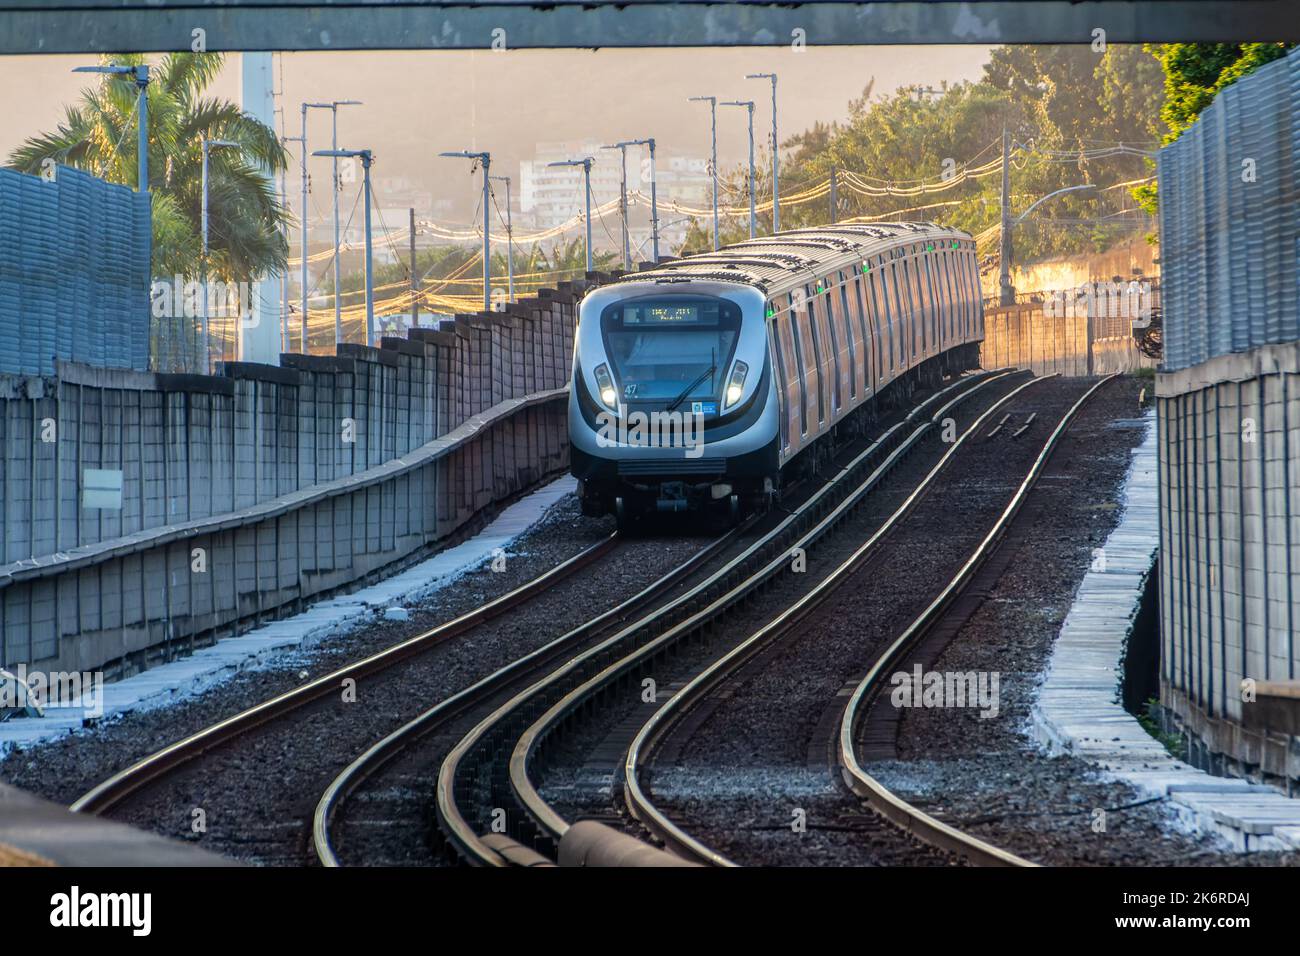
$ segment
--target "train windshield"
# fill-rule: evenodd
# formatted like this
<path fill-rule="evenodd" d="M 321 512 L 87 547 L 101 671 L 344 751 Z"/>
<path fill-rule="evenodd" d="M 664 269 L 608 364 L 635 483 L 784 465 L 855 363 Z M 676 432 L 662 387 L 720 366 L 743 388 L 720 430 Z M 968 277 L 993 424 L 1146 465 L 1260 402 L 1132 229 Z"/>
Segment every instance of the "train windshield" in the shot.
<path fill-rule="evenodd" d="M 623 402 L 685 400 L 717 399 L 741 328 L 741 309 L 737 304 L 718 298 L 684 297 L 630 299 L 607 306 L 600 317 L 603 336 Z"/>

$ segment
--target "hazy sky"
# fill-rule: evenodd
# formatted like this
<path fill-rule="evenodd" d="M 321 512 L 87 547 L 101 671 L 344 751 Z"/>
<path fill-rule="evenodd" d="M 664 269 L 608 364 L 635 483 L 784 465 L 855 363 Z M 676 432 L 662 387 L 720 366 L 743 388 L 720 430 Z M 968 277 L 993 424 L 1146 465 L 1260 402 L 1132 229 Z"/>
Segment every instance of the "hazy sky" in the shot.
<path fill-rule="evenodd" d="M 304 100 L 361 99 L 366 105 L 340 112 L 340 145 L 374 150 L 376 175 L 405 175 L 419 180 L 437 198 L 453 199 L 469 216 L 474 188 L 467 163 L 435 157 L 440 150 L 470 148 L 491 150 L 496 171 L 517 175 L 519 159 L 530 157 L 538 141 L 595 139 L 603 142 L 655 136 L 662 155 L 707 155 L 709 143 L 708 105 L 687 103 L 690 94 L 756 100 L 756 136 L 762 141 L 770 122 L 768 84 L 742 78 L 749 71 L 779 73 L 779 119 L 782 138 L 821 121 L 843 120 L 849 103 L 874 76 L 876 93 L 914 84 L 931 86 L 978 77 L 988 57 L 988 46 L 886 47 L 811 47 L 799 53 L 787 49 L 613 49 L 596 51 L 368 52 L 289 53 L 280 57 L 292 136 L 299 131 L 298 103 Z M 88 80 L 69 71 L 74 65 L 96 62 L 88 56 L 0 56 L 0 163 L 26 136 L 54 127 Z M 743 110 L 719 110 L 719 165 L 724 169 L 744 162 L 747 145 Z M 212 93 L 238 100 L 238 58 L 233 54 Z M 329 112 L 312 111 L 308 130 L 312 149 L 328 146 Z"/>

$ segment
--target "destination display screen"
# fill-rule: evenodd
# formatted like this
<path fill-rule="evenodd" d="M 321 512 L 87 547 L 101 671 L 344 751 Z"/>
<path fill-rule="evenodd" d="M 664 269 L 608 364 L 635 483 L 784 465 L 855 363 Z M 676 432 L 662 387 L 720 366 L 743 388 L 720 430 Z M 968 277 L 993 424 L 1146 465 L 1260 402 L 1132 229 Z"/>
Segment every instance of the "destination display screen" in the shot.
<path fill-rule="evenodd" d="M 719 316 L 719 309 L 716 303 L 691 302 L 693 303 L 656 303 L 630 304 L 623 307 L 623 324 L 627 326 L 636 325 L 641 326 L 663 324 L 683 325 L 716 324 Z"/>

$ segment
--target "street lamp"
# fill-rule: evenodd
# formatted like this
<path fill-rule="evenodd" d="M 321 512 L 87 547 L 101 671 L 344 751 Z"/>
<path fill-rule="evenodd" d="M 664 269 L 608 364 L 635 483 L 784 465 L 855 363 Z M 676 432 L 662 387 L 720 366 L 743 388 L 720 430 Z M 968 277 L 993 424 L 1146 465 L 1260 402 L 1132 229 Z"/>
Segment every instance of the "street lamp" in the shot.
<path fill-rule="evenodd" d="M 713 247 L 716 252 L 720 246 L 719 233 L 717 153 L 716 146 L 716 109 L 717 101 L 715 96 L 697 96 L 688 98 L 692 101 L 709 102 L 711 111 L 711 137 L 712 195 L 713 217 Z"/>
<path fill-rule="evenodd" d="M 240 144 L 225 140 L 210 140 L 203 136 L 201 140 L 202 159 L 201 182 L 202 283 L 202 340 L 201 353 L 204 359 L 204 374 L 211 374 L 209 326 L 209 297 L 208 274 L 209 238 L 209 157 L 211 150 L 225 148 L 241 149 Z"/>
<path fill-rule="evenodd" d="M 772 131 L 771 135 L 772 155 L 773 201 L 773 233 L 779 232 L 779 192 L 778 159 L 777 108 L 777 75 L 773 73 L 755 73 L 746 75 L 745 79 L 769 79 L 771 84 L 772 106 Z"/>
<path fill-rule="evenodd" d="M 1013 305 L 1015 300 L 1015 291 L 1010 282 L 1010 269 L 1012 254 L 1012 229 L 1027 217 L 1030 212 L 1048 200 L 1065 193 L 1096 188 L 1094 184 L 1089 183 L 1063 188 L 1047 194 L 1030 205 L 1018 216 L 1012 219 L 1010 214 L 1009 201 L 1004 201 L 1001 228 L 1002 232 L 1000 274 L 1000 301 L 1002 305 Z"/>
<path fill-rule="evenodd" d="M 491 157 L 489 152 L 449 151 L 438 154 L 443 157 L 472 159 L 482 164 L 483 178 L 482 196 L 483 219 L 483 308 L 485 312 L 491 310 L 490 291 L 490 198 L 489 173 Z"/>
<path fill-rule="evenodd" d="M 374 330 L 373 267 L 371 227 L 371 178 L 370 173 L 373 156 L 370 150 L 331 149 L 312 152 L 314 156 L 328 156 L 338 158 L 359 158 L 362 162 L 364 174 L 364 195 L 363 200 L 365 208 L 364 223 L 366 328 L 366 337 L 367 345 L 374 346 Z M 339 290 L 335 288 L 336 296 Z"/>
<path fill-rule="evenodd" d="M 301 350 L 303 354 L 308 354 L 308 248 L 307 225 L 308 217 L 307 136 L 307 113 L 309 109 L 332 109 L 331 103 L 309 103 L 305 102 L 300 105 L 302 150 L 301 159 L 301 205 L 300 238 L 301 253 L 300 272 L 301 290 L 300 288 L 301 306 L 300 325 L 301 333 Z"/>
<path fill-rule="evenodd" d="M 148 146 L 148 104 L 146 92 L 150 79 L 148 65 L 130 66 L 113 64 L 98 66 L 86 66 L 74 68 L 72 72 L 94 73 L 118 76 L 133 76 L 137 89 L 138 135 L 138 171 L 137 192 L 147 192 L 149 187 Z"/>
<path fill-rule="evenodd" d="M 513 238 L 511 204 L 511 178 L 507 176 L 491 176 L 490 179 L 504 182 L 506 189 L 506 199 L 507 203 L 506 216 L 507 250 L 508 285 L 508 297 L 510 301 L 514 300 Z"/>
<path fill-rule="evenodd" d="M 748 116 L 749 156 L 749 186 L 750 208 L 749 238 L 754 240 L 756 233 L 756 215 L 754 137 L 753 117 L 755 105 L 753 101 L 728 101 L 719 105 L 727 105 L 746 108 Z"/>
<path fill-rule="evenodd" d="M 626 150 L 630 143 L 625 141 L 610 145 L 602 146 L 601 149 L 618 149 L 620 153 L 621 170 L 620 189 L 620 210 L 622 229 L 622 238 L 624 265 L 625 269 L 630 272 L 632 267 L 628 218 L 627 185 Z"/>
<path fill-rule="evenodd" d="M 594 161 L 592 157 L 585 157 L 581 159 L 549 162 L 547 167 L 574 166 L 582 166 L 584 173 L 585 215 L 586 223 L 586 270 L 589 274 L 594 271 L 594 264 L 592 244 L 591 201 L 590 176 L 591 167 Z"/>
<path fill-rule="evenodd" d="M 342 342 L 341 307 L 339 288 L 341 279 L 340 246 L 339 170 L 337 157 L 332 159 L 333 227 L 334 234 L 333 257 L 333 276 L 336 352 L 338 344 Z M 337 125 L 338 106 L 363 105 L 361 101 L 353 100 L 333 101 L 329 104 L 332 115 L 332 149 L 338 150 Z"/>

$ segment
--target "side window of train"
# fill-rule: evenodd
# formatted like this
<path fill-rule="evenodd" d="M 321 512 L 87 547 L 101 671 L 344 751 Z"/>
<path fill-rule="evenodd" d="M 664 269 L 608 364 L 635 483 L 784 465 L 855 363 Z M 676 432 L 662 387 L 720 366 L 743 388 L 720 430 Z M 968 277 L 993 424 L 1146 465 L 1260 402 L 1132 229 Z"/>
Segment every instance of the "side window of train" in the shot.
<path fill-rule="evenodd" d="M 817 298 L 811 287 L 806 286 L 805 289 L 808 312 L 807 326 L 810 332 L 813 355 L 813 365 L 816 371 L 817 385 L 816 391 L 817 399 L 818 419 L 819 423 L 824 422 L 826 417 L 825 412 L 822 352 L 817 319 Z"/>
<path fill-rule="evenodd" d="M 904 335 L 905 352 L 902 363 L 905 367 L 912 361 L 916 351 L 916 336 L 917 312 L 915 298 L 915 292 L 912 281 L 912 271 L 909 266 L 908 258 L 904 256 L 898 264 L 902 274 L 900 283 L 901 287 L 902 310 L 906 323 Z"/>
<path fill-rule="evenodd" d="M 777 386 L 775 390 L 777 398 L 781 445 L 784 450 L 789 448 L 789 414 L 787 390 L 786 365 L 784 358 L 784 351 L 779 328 L 780 317 L 775 314 L 775 303 L 768 303 L 765 311 L 774 316 L 769 324 L 769 332 L 772 354 L 774 355 Z"/>
<path fill-rule="evenodd" d="M 879 346 L 873 341 L 865 289 L 868 284 L 860 269 L 855 269 L 852 284 L 857 318 L 858 337 L 863 353 L 864 391 L 871 388 L 875 357 Z"/>
<path fill-rule="evenodd" d="M 900 294 L 899 269 L 896 261 L 891 258 L 883 264 L 882 277 L 886 287 L 884 293 L 887 311 L 889 315 L 891 370 L 903 367 L 903 355 L 904 317 L 902 313 L 902 299 Z"/>
<path fill-rule="evenodd" d="M 850 399 L 856 397 L 857 369 L 857 352 L 853 328 L 852 318 L 853 313 L 850 307 L 848 288 L 844 273 L 838 273 L 841 305 L 841 312 L 848 354 L 847 368 Z"/>
<path fill-rule="evenodd" d="M 863 301 L 864 313 L 871 345 L 871 354 L 874 359 L 875 365 L 877 386 L 883 374 L 883 356 L 882 319 L 876 289 L 876 279 L 880 269 L 868 266 L 871 272 L 860 278 L 860 291 Z"/>
<path fill-rule="evenodd" d="M 840 352 L 832 294 L 829 287 L 832 279 L 828 276 L 824 281 L 827 290 L 824 295 L 824 308 L 825 324 L 829 333 L 831 360 L 833 372 L 832 414 L 837 413 L 842 404 L 842 382 Z"/>
<path fill-rule="evenodd" d="M 919 252 L 917 258 L 917 279 L 923 305 L 923 320 L 921 325 L 922 351 L 926 350 L 933 339 L 933 324 L 936 307 L 931 280 L 931 258 L 924 247 L 919 247 Z"/>
<path fill-rule="evenodd" d="M 961 306 L 957 303 L 961 302 L 961 297 L 957 283 L 957 265 L 961 257 L 957 252 L 950 250 L 944 254 L 944 259 L 948 260 L 948 299 L 952 306 L 949 311 L 948 328 L 954 337 L 961 336 L 961 323 L 962 319 Z"/>
<path fill-rule="evenodd" d="M 799 388 L 800 420 L 801 434 L 806 436 L 808 429 L 808 409 L 806 364 L 803 356 L 801 319 L 795 307 L 795 295 L 789 295 L 790 307 L 786 314 L 791 335 Z"/>

